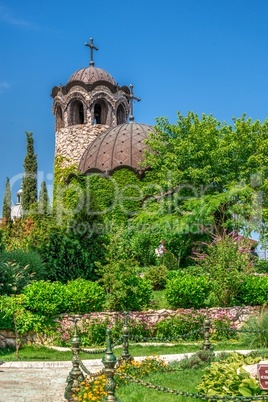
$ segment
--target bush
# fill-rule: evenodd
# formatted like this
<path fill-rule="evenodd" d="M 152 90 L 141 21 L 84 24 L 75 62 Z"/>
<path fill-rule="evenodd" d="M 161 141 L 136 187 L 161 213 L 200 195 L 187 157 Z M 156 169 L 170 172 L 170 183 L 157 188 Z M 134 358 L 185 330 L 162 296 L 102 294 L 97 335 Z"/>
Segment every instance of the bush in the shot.
<path fill-rule="evenodd" d="M 192 369 L 198 369 L 205 366 L 209 363 L 216 360 L 215 354 L 212 351 L 208 350 L 200 350 L 200 351 L 190 356 L 184 356 L 186 357 L 181 360 L 172 362 L 168 365 L 175 371 L 180 371 Z"/>
<path fill-rule="evenodd" d="M 179 275 L 173 279 L 168 280 L 165 293 L 167 300 L 172 308 L 194 308 L 198 309 L 207 306 L 207 299 L 212 287 L 208 277 L 204 275 L 197 277 L 185 274 L 187 275 Z"/>
<path fill-rule="evenodd" d="M 240 355 L 236 353 L 232 353 L 225 361 L 212 363 L 209 367 L 205 369 L 204 374 L 200 383 L 197 388 L 198 392 L 205 395 L 209 394 L 213 400 L 213 395 L 243 396 L 248 397 L 254 395 L 258 395 L 266 393 L 260 389 L 259 381 L 256 379 L 251 377 L 249 373 L 241 367 L 245 365 L 257 363 L 264 358 L 262 356 L 254 357 Z"/>
<path fill-rule="evenodd" d="M 96 235 L 93 242 L 91 237 L 92 233 L 88 230 L 80 234 L 79 229 L 79 223 L 74 220 L 72 224 L 73 225 L 68 232 L 64 229 L 60 230 L 54 230 L 50 231 L 48 239 L 44 245 L 39 249 L 46 265 L 47 273 L 46 279 L 53 281 L 60 281 L 64 283 L 79 278 L 83 278 L 89 280 L 93 280 L 97 279 L 95 272 L 95 261 L 98 261 L 102 259 L 104 251 L 103 244 L 104 238 L 100 235 Z M 88 227 L 90 230 L 90 223 L 88 223 Z"/>
<path fill-rule="evenodd" d="M 97 311 L 101 311 L 105 300 L 105 294 L 104 290 L 101 286 L 96 283 L 80 278 L 73 281 L 69 281 L 65 287 L 66 295 L 66 312 L 71 312 L 77 314 L 82 314 Z"/>
<path fill-rule="evenodd" d="M 238 292 L 237 299 L 238 303 L 243 305 L 262 305 L 268 303 L 268 276 L 260 276 L 250 275 L 245 277 L 241 283 L 240 282 L 240 287 Z"/>
<path fill-rule="evenodd" d="M 24 288 L 23 292 L 25 296 L 25 302 L 26 306 L 29 310 L 37 313 L 51 316 L 56 315 L 62 313 L 66 311 L 66 294 L 65 287 L 62 283 L 58 282 L 38 281 L 39 282 L 34 282 Z"/>
<path fill-rule="evenodd" d="M 165 339 L 174 340 L 182 337 L 188 340 L 196 340 L 201 339 L 202 335 L 200 331 L 202 327 L 204 319 L 204 315 L 196 311 L 192 311 L 190 312 L 186 312 L 174 317 L 169 317 L 157 323 L 155 330 L 156 330 L 155 335 L 157 338 L 161 338 Z"/>
<path fill-rule="evenodd" d="M 107 296 L 105 305 L 107 309 L 115 311 L 133 310 L 139 311 L 148 306 L 150 302 L 152 291 L 152 287 L 150 283 L 146 280 L 142 278 L 135 276 L 130 276 L 122 285 L 121 290 L 114 292 L 110 292 Z"/>
<path fill-rule="evenodd" d="M 21 293 L 24 287 L 29 284 L 33 280 L 39 280 L 45 278 L 45 274 L 46 276 L 44 265 L 40 256 L 37 252 L 33 251 L 25 252 L 21 250 L 16 250 L 12 251 L 4 252 L 0 255 L 0 275 L 1 281 L 0 290 L 0 294 L 4 295 L 17 294 Z"/>
<path fill-rule="evenodd" d="M 202 253 L 195 252 L 195 259 L 202 269 L 208 274 L 211 279 L 211 283 L 213 287 L 214 299 L 219 306 L 230 306 L 235 305 L 235 299 L 240 287 L 241 282 L 246 274 L 247 275 L 253 271 L 253 263 L 250 252 L 249 246 L 243 238 L 233 233 L 229 234 L 225 231 L 222 236 L 216 236 L 211 243 L 206 245 L 206 253 L 202 252 Z"/>
<path fill-rule="evenodd" d="M 254 267 L 256 271 L 256 272 L 261 273 L 268 273 L 268 260 L 258 260 L 255 265 Z"/>
<path fill-rule="evenodd" d="M 46 278 L 46 270 L 41 256 L 38 252 L 33 250 L 27 251 L 18 249 L 11 251 L 6 251 L 1 254 L 1 260 L 8 262 L 14 262 L 18 264 L 22 267 L 28 266 L 28 274 L 34 273 L 34 280 L 40 280 Z"/>
<path fill-rule="evenodd" d="M 29 284 L 33 278 L 33 275 L 28 274 L 28 267 L 22 267 L 18 264 L 14 262 L 8 262 L 0 261 L 0 276 L 1 280 L 0 285 L 0 295 L 4 295 L 8 296 L 14 294 L 19 294 L 27 284 Z"/>
<path fill-rule="evenodd" d="M 148 267 L 144 274 L 144 278 L 150 281 L 154 290 L 159 290 L 164 289 L 167 281 L 167 277 L 168 271 L 165 265 L 160 265 L 158 266 L 154 266 Z"/>
<path fill-rule="evenodd" d="M 114 260 L 105 265 L 97 264 L 98 268 L 98 272 L 101 277 L 100 282 L 103 286 L 107 294 L 106 298 L 105 307 L 106 309 L 115 311 L 132 310 L 141 310 L 149 305 L 152 293 L 152 287 L 150 282 L 143 278 L 137 276 L 135 269 L 128 261 L 122 260 Z"/>
<path fill-rule="evenodd" d="M 246 332 L 242 332 L 242 339 L 245 344 L 250 348 L 263 349 L 268 348 L 268 313 L 264 311 L 257 317 L 250 317 L 246 324 L 245 324 L 243 328 Z"/>

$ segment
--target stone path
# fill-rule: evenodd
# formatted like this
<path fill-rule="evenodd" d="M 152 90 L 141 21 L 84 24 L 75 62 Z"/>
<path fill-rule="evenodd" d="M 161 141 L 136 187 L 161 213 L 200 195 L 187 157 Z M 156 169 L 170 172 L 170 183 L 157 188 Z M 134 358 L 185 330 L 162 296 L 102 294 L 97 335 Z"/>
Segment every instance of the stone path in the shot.
<path fill-rule="evenodd" d="M 71 369 L 71 362 L 59 362 L 6 362 L 0 366 L 0 402 L 67 402 L 64 398 L 64 392 L 66 385 L 66 378 Z M 93 359 L 91 360 L 82 360 L 86 367 L 92 372 L 98 372 L 103 366 L 100 359 Z M 168 362 L 176 360 L 180 360 L 186 356 L 192 355 L 193 353 L 185 354 L 162 355 L 161 358 Z M 138 357 L 134 360 L 141 360 L 145 357 Z M 239 351 L 239 353 L 247 353 L 250 351 Z"/>

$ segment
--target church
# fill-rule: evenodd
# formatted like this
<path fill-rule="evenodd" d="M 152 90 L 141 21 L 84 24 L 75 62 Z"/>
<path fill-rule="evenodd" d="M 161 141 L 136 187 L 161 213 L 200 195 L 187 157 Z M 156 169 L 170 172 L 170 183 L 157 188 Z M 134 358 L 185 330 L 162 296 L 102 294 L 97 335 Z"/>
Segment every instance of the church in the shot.
<path fill-rule="evenodd" d="M 73 73 L 66 84 L 53 87 L 51 95 L 53 99 L 53 105 L 52 110 L 55 117 L 55 160 L 60 160 L 62 167 L 72 166 L 85 175 L 95 172 L 107 175 L 111 175 L 120 168 L 126 168 L 135 172 L 140 178 L 144 174 L 144 169 L 140 167 L 140 163 L 143 159 L 143 151 L 146 146 L 144 141 L 154 130 L 152 126 L 134 122 L 133 109 L 133 100 L 140 101 L 133 93 L 133 85 L 125 86 L 120 86 L 106 70 L 96 67 L 93 58 L 94 52 L 98 50 L 91 37 L 89 43 L 84 43 L 90 49 L 90 62 L 88 67 L 81 68 Z"/>

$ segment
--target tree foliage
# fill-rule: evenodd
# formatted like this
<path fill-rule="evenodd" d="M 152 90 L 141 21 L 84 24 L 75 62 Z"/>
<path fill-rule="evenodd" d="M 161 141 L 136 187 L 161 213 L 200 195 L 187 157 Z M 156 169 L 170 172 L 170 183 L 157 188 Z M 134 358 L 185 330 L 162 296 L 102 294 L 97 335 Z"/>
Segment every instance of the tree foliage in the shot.
<path fill-rule="evenodd" d="M 2 216 L 6 224 L 11 222 L 11 194 L 10 181 L 8 177 L 6 180 L 6 184 L 4 197 L 3 204 Z"/>
<path fill-rule="evenodd" d="M 50 211 L 50 203 L 47 189 L 46 182 L 44 181 L 42 181 L 39 195 L 38 210 L 39 215 L 40 214 L 47 215 Z"/>
<path fill-rule="evenodd" d="M 152 134 L 148 144 L 151 151 L 147 153 L 145 164 L 151 166 L 151 170 L 147 174 L 147 180 L 158 184 L 147 197 L 153 201 L 169 207 L 169 213 L 177 215 L 184 230 L 214 233 L 222 233 L 224 228 L 245 230 L 260 229 L 266 212 L 263 208 L 267 191 L 268 155 L 268 119 L 263 124 L 259 121 L 253 121 L 244 115 L 238 119 L 233 119 L 233 125 L 228 125 L 220 122 L 213 117 L 204 115 L 200 118 L 190 111 L 185 118 L 179 112 L 177 124 L 170 124 L 166 118 L 157 119 L 156 134 Z"/>
<path fill-rule="evenodd" d="M 22 204 L 23 214 L 27 214 L 31 206 L 37 202 L 37 156 L 34 152 L 34 143 L 33 134 L 30 132 L 26 132 L 26 141 L 27 139 L 26 154 L 23 165 L 25 172 L 22 182 L 22 191 L 23 189 L 22 198 Z"/>

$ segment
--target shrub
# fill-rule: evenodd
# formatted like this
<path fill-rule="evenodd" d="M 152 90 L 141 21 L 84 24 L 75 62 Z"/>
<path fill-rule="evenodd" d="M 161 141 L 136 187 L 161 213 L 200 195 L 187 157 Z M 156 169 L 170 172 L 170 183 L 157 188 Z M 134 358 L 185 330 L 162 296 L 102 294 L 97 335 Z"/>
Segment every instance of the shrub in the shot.
<path fill-rule="evenodd" d="M 256 272 L 261 273 L 268 273 L 268 260 L 261 260 L 261 259 L 257 261 L 254 267 L 256 271 Z"/>
<path fill-rule="evenodd" d="M 221 340 L 236 339 L 237 337 L 237 332 L 235 328 L 235 326 L 231 319 L 231 317 L 228 312 L 227 312 L 223 310 L 219 310 L 212 314 L 211 319 L 212 326 L 213 330 L 211 335 L 211 339 L 214 340 Z"/>
<path fill-rule="evenodd" d="M 167 282 L 165 294 L 167 299 L 169 303 L 172 308 L 196 308 L 196 309 L 207 306 L 207 299 L 212 287 L 211 283 L 209 279 L 206 275 L 195 277 L 187 274 L 185 275 L 179 275 L 173 279 L 168 280 Z"/>
<path fill-rule="evenodd" d="M 0 276 L 1 280 L 0 289 L 0 294 L 4 295 L 17 294 L 21 293 L 24 287 L 29 284 L 33 280 L 39 280 L 45 278 L 45 270 L 44 265 L 40 256 L 37 252 L 33 251 L 26 252 L 21 250 L 16 250 L 12 251 L 3 252 L 0 256 Z"/>
<path fill-rule="evenodd" d="M 242 283 L 241 281 L 237 297 L 239 304 L 250 305 L 262 305 L 268 303 L 268 276 L 260 276 L 251 275 L 244 277 Z"/>
<path fill-rule="evenodd" d="M 214 395 L 244 396 L 259 395 L 264 393 L 260 388 L 259 381 L 256 379 L 251 377 L 249 373 L 245 371 L 242 367 L 245 364 L 253 364 L 258 362 L 263 359 L 261 356 L 255 357 L 240 355 L 236 353 L 232 353 L 225 361 L 212 363 L 209 367 L 205 369 L 204 374 L 200 383 L 197 388 L 199 393 L 213 396 Z"/>
<path fill-rule="evenodd" d="M 216 359 L 215 355 L 212 351 L 208 350 L 202 350 L 190 356 L 185 356 L 182 360 L 176 361 L 171 362 L 169 365 L 172 369 L 174 371 L 179 371 L 191 369 L 197 369 L 203 367 L 209 363 L 210 363 Z"/>
<path fill-rule="evenodd" d="M 200 331 L 204 320 L 204 315 L 196 311 L 192 311 L 188 312 L 182 313 L 179 316 L 169 317 L 157 323 L 155 329 L 155 336 L 160 339 L 166 339 L 173 340 L 177 339 L 181 337 L 188 340 L 196 340 L 201 339 L 202 335 Z"/>
<path fill-rule="evenodd" d="M 242 332 L 242 339 L 245 344 L 250 348 L 262 349 L 268 348 L 268 313 L 263 310 L 258 317 L 250 317 L 246 323 L 243 328 L 246 332 Z"/>
<path fill-rule="evenodd" d="M 104 251 L 103 246 L 104 237 L 100 235 L 96 235 L 93 242 L 91 237 L 92 235 L 90 221 L 85 227 L 85 232 L 83 229 L 82 222 L 79 230 L 79 221 L 73 220 L 70 225 L 70 230 L 68 231 L 64 229 L 54 229 L 49 232 L 48 240 L 43 245 L 40 249 L 40 252 L 43 257 L 47 271 L 46 279 L 53 281 L 60 281 L 64 283 L 79 278 L 84 278 L 88 280 L 93 280 L 97 279 L 95 272 L 95 261 L 98 261 L 102 259 Z"/>
<path fill-rule="evenodd" d="M 198 263 L 207 273 L 211 279 L 215 300 L 218 300 L 218 306 L 230 306 L 235 304 L 235 298 L 239 290 L 241 282 L 246 275 L 253 271 L 253 263 L 249 249 L 249 245 L 247 245 L 244 239 L 234 233 L 228 234 L 225 231 L 222 236 L 215 236 L 214 240 L 209 244 L 206 245 L 207 247 L 206 253 L 195 253 L 195 258 Z"/>
<path fill-rule="evenodd" d="M 152 284 L 153 290 L 159 290 L 164 289 L 167 281 L 167 275 L 168 271 L 166 267 L 167 266 L 161 265 L 157 266 L 154 266 L 148 267 L 144 274 L 145 279 L 149 280 Z"/>
<path fill-rule="evenodd" d="M 132 310 L 141 310 L 149 305 L 152 292 L 152 287 L 150 282 L 143 278 L 138 277 L 136 274 L 135 269 L 128 261 L 120 260 L 115 260 L 103 266 L 100 264 L 95 264 L 99 267 L 98 272 L 102 277 L 100 281 L 107 293 L 105 305 L 106 309 L 115 311 Z"/>
<path fill-rule="evenodd" d="M 14 262 L 23 267 L 28 266 L 27 271 L 29 275 L 34 274 L 34 280 L 40 280 L 46 278 L 46 273 L 45 266 L 41 256 L 38 252 L 33 250 L 27 251 L 17 249 L 12 251 L 6 251 L 1 254 L 1 260 L 8 262 Z"/>
<path fill-rule="evenodd" d="M 91 318 L 90 315 L 84 315 L 77 325 L 77 332 L 80 338 L 81 342 L 81 346 L 84 347 L 104 345 L 107 338 L 107 334 L 108 320 L 100 320 L 96 318 Z M 74 325 L 72 321 L 67 317 L 61 317 L 57 322 L 57 328 L 55 332 L 50 334 L 53 339 L 53 343 L 62 346 L 70 346 L 70 341 L 74 334 Z"/>
<path fill-rule="evenodd" d="M 14 262 L 6 262 L 0 261 L 0 276 L 1 280 L 0 287 L 0 295 L 7 295 L 17 294 L 21 293 L 24 287 L 31 282 L 33 278 L 33 274 L 28 274 L 28 267 L 22 267 L 18 264 Z"/>
<path fill-rule="evenodd" d="M 150 302 L 152 292 L 152 288 L 150 282 L 142 278 L 135 276 L 130 276 L 122 285 L 121 289 L 115 293 L 111 292 L 107 295 L 106 300 L 105 306 L 109 309 L 114 311 L 133 310 L 139 311 L 148 306 Z"/>
<path fill-rule="evenodd" d="M 80 278 L 72 281 L 69 281 L 65 287 L 66 295 L 66 306 L 67 312 L 71 312 L 77 314 L 82 314 L 91 312 L 96 311 L 101 311 L 105 300 L 105 293 L 103 288 L 99 284 Z"/>
<path fill-rule="evenodd" d="M 62 283 L 58 282 L 38 281 L 39 282 L 34 282 L 24 288 L 23 292 L 25 296 L 25 303 L 27 308 L 31 311 L 50 316 L 65 312 L 66 308 L 66 296 L 65 287 Z"/>

